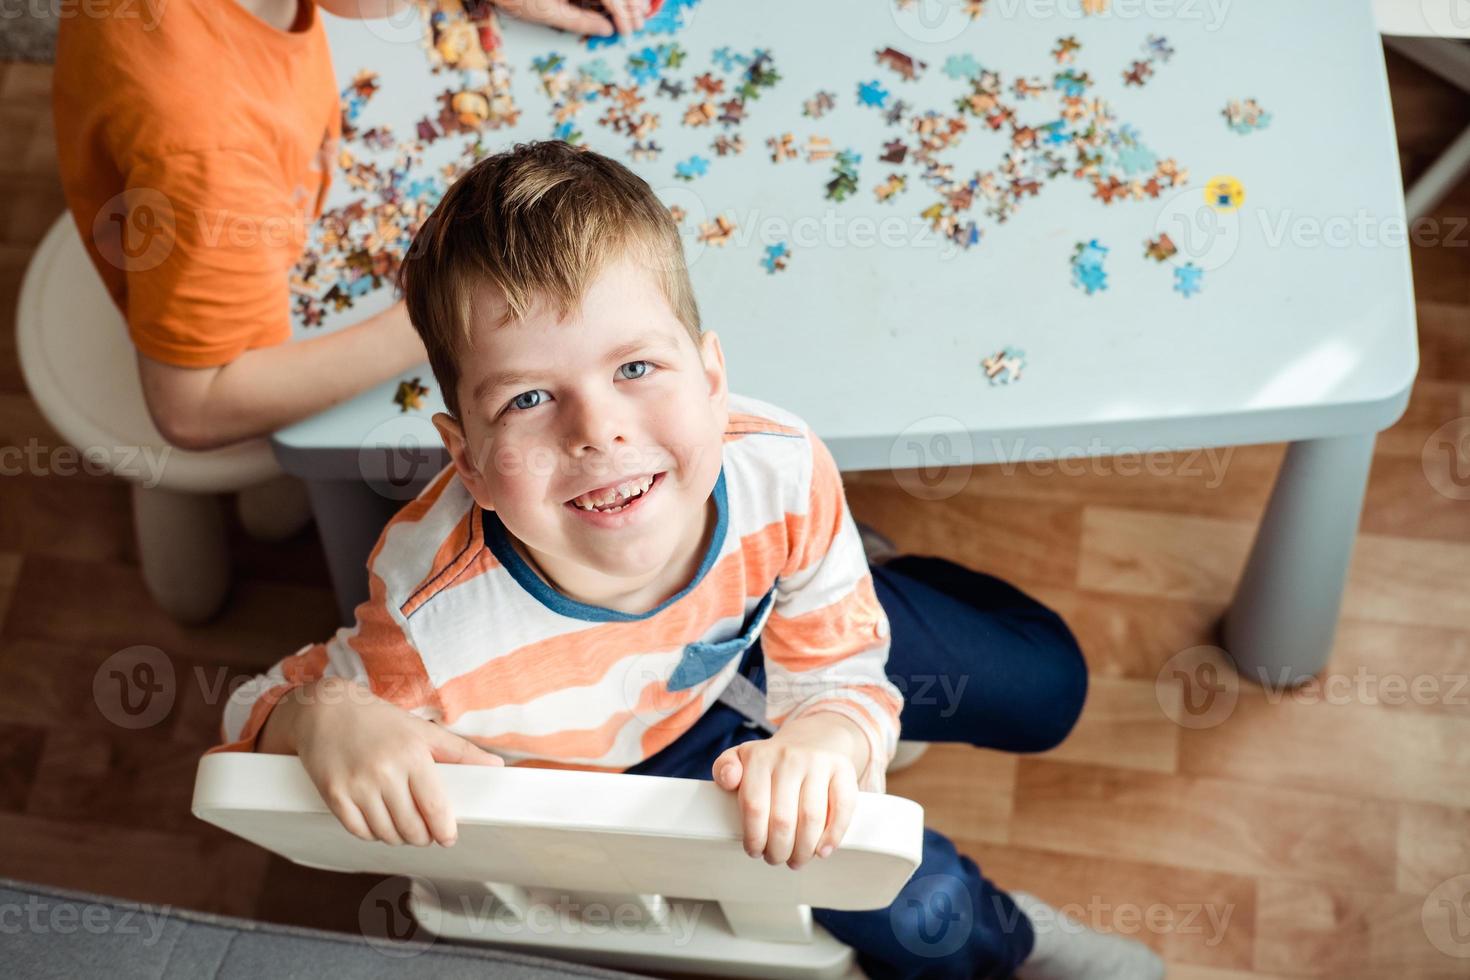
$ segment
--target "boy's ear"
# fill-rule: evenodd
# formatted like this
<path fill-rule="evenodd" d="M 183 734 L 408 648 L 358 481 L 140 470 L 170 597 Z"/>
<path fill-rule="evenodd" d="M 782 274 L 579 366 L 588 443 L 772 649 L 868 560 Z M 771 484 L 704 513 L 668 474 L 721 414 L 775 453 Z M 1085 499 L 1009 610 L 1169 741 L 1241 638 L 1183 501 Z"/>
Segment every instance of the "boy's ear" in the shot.
<path fill-rule="evenodd" d="M 477 460 L 473 456 L 462 424 L 447 412 L 436 412 L 432 417 L 432 421 L 438 431 L 462 482 L 482 509 L 489 510 L 495 509 Z"/>
<path fill-rule="evenodd" d="M 728 412 L 728 389 L 724 356 L 717 333 L 712 330 L 703 333 L 700 340 L 700 352 L 711 400 L 720 411 Z"/>

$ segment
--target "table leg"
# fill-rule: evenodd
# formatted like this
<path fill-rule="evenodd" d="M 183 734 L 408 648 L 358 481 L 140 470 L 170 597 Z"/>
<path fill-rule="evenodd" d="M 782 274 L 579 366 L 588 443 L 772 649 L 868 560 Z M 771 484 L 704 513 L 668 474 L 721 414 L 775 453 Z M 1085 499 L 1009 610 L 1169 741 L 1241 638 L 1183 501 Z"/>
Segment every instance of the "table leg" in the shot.
<path fill-rule="evenodd" d="M 1241 675 L 1269 687 L 1294 687 L 1319 673 L 1327 664 L 1333 644 L 1346 576 L 1361 514 L 1376 434 L 1369 433 L 1296 442 L 1289 446 L 1240 583 L 1223 622 L 1223 642 Z"/>
<path fill-rule="evenodd" d="M 342 624 L 349 626 L 355 622 L 355 609 L 368 595 L 367 561 L 378 538 L 387 522 L 407 501 L 384 496 L 363 480 L 305 480 L 313 513 L 325 553 Z"/>

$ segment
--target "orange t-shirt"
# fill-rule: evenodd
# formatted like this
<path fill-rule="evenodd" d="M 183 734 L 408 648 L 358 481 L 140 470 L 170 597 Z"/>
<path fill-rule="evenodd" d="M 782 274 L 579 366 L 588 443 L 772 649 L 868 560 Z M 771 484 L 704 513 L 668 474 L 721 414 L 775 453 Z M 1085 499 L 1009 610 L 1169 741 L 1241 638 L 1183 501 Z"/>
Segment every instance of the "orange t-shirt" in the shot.
<path fill-rule="evenodd" d="M 137 17 L 63 17 L 58 34 L 53 107 L 63 191 L 95 266 L 126 318 L 131 338 L 142 354 L 185 368 L 224 365 L 249 349 L 285 342 L 290 336 L 290 270 L 302 253 L 311 222 L 321 214 L 340 131 L 340 109 L 327 41 L 316 6 L 305 0 L 291 31 L 278 30 L 231 0 L 170 0 L 165 4 L 139 4 Z"/>

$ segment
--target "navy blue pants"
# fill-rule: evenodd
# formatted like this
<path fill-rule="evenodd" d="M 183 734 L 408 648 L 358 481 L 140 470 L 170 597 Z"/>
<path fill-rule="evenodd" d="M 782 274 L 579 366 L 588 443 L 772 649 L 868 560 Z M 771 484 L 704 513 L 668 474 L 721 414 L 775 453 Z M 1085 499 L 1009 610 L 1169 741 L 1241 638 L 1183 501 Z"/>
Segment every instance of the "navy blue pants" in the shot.
<path fill-rule="evenodd" d="M 872 569 L 876 592 L 892 626 L 888 676 L 906 697 L 900 718 L 903 739 L 962 743 L 1014 752 L 1040 752 L 1056 746 L 1067 736 L 1080 714 L 1087 690 L 1087 668 L 1072 633 L 1056 614 L 1006 582 L 938 558 L 904 556 Z M 872 978 L 1006 978 L 1030 954 L 1034 940 L 1031 923 L 1006 893 L 999 890 L 941 833 L 925 828 L 922 862 L 889 908 L 861 911 L 813 909 L 813 918 L 857 953 L 859 965 Z M 710 780 L 714 758 L 729 747 L 767 736 L 731 707 L 717 702 L 687 734 L 627 772 Z M 740 670 L 764 691 L 764 664 L 758 641 L 743 654 Z"/>

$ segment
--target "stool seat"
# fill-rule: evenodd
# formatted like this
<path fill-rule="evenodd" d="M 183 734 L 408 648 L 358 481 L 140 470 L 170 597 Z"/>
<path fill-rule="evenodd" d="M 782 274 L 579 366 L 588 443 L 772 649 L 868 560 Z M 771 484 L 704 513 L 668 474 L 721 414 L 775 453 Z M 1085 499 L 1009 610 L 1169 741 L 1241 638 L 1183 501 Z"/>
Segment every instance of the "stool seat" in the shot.
<path fill-rule="evenodd" d="M 170 446 L 156 428 L 148 412 L 136 363 L 136 352 L 123 319 L 95 271 L 72 218 L 65 213 L 50 227 L 27 268 L 18 303 L 17 326 L 19 361 L 29 389 L 44 415 L 65 439 L 126 479 L 155 478 L 159 475 L 128 461 L 145 452 L 166 460 L 158 486 L 169 490 L 197 493 L 232 492 L 270 480 L 281 474 L 267 439 L 257 439 L 216 450 L 195 453 Z"/>
<path fill-rule="evenodd" d="M 230 578 L 227 537 L 216 494 L 240 491 L 242 520 L 251 534 L 281 537 L 305 521 L 305 492 L 296 487 L 297 507 L 290 507 L 291 487 L 276 461 L 268 441 L 262 438 L 207 452 L 186 451 L 168 444 L 154 425 L 145 402 L 136 355 L 126 324 L 93 266 L 71 215 L 63 215 L 50 227 L 26 270 L 17 307 L 17 340 L 20 365 L 29 390 L 49 423 L 89 461 L 130 482 L 140 569 L 151 597 L 174 619 L 190 624 L 209 619 L 223 604 Z"/>

